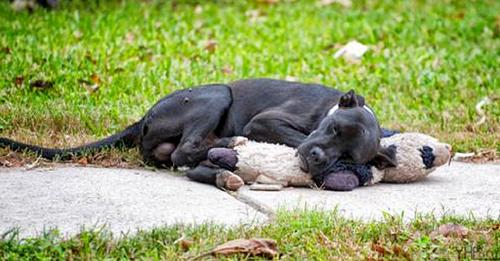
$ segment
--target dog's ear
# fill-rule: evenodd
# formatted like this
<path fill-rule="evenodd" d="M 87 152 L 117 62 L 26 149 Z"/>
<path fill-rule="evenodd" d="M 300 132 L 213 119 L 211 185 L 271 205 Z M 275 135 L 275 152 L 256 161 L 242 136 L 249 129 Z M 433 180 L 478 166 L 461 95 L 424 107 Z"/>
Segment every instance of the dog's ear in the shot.
<path fill-rule="evenodd" d="M 396 145 L 392 145 L 388 147 L 381 147 L 378 152 L 374 159 L 370 160 L 370 164 L 376 167 L 377 169 L 382 170 L 389 167 L 396 167 L 397 165 L 396 152 Z"/>
<path fill-rule="evenodd" d="M 339 107 L 350 108 L 356 107 L 358 106 L 358 102 L 357 97 L 354 91 L 355 90 L 351 90 L 349 91 L 340 97 L 339 103 Z"/>

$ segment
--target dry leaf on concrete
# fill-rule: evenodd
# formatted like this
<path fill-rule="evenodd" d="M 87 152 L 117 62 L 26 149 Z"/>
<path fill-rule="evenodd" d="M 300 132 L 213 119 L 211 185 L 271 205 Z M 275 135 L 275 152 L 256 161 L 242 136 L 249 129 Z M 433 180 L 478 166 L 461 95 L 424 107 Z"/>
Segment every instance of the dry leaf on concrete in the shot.
<path fill-rule="evenodd" d="M 196 259 L 209 255 L 217 256 L 220 255 L 227 256 L 237 254 L 245 254 L 251 256 L 260 256 L 268 258 L 273 258 L 278 254 L 277 249 L 277 244 L 275 240 L 272 239 L 255 238 L 251 239 L 238 239 L 227 242 L 216 247 L 212 250 L 195 258 Z"/>

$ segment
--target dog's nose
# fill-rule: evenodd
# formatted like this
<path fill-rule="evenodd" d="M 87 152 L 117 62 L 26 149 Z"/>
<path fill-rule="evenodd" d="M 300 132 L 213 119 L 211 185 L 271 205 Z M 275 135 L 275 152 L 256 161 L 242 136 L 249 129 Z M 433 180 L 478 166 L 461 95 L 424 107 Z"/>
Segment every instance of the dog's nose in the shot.
<path fill-rule="evenodd" d="M 310 151 L 310 157 L 311 161 L 315 164 L 320 164 L 324 162 L 326 158 L 324 151 L 318 147 L 313 147 Z"/>

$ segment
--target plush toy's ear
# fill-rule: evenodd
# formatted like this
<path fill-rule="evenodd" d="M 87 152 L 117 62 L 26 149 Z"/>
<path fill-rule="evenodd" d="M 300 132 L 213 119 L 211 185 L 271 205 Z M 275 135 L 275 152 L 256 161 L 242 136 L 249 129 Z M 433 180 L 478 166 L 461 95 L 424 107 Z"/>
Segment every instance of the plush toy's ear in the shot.
<path fill-rule="evenodd" d="M 349 91 L 340 97 L 339 104 L 338 102 L 339 107 L 351 108 L 356 107 L 358 106 L 358 102 L 357 97 L 354 91 L 355 90 L 351 90 Z"/>
<path fill-rule="evenodd" d="M 370 160 L 370 164 L 374 166 L 378 169 L 381 170 L 390 167 L 395 167 L 397 166 L 396 153 L 396 147 L 395 145 L 391 145 L 388 147 L 381 147 L 378 152 L 374 159 Z"/>

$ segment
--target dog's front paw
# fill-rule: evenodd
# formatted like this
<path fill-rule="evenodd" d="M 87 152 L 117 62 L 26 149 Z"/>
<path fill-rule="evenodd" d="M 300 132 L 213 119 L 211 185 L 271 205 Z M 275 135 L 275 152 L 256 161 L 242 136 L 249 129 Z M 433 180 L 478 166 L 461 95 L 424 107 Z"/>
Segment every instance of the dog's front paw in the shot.
<path fill-rule="evenodd" d="M 235 148 L 233 147 L 244 145 L 248 142 L 248 138 L 240 136 L 237 136 L 232 138 L 229 147 L 231 148 Z"/>
<path fill-rule="evenodd" d="M 216 186 L 222 189 L 226 189 L 231 191 L 235 191 L 237 190 L 244 185 L 244 182 L 240 177 L 229 171 L 221 171 L 223 172 L 217 174 L 216 179 Z"/>

